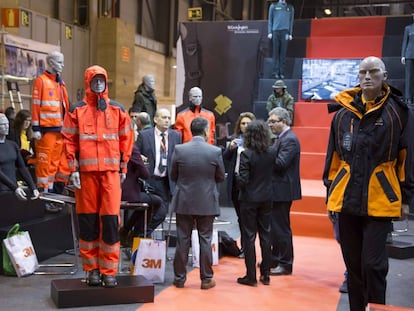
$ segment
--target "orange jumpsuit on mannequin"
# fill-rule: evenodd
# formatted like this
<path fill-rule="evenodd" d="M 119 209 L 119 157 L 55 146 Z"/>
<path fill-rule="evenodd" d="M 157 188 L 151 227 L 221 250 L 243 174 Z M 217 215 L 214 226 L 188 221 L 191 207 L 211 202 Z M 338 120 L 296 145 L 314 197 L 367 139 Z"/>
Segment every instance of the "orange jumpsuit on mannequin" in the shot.
<path fill-rule="evenodd" d="M 45 72 L 34 80 L 32 95 L 32 126 L 35 140 L 36 158 L 36 165 L 35 172 L 37 180 L 37 187 L 47 192 L 52 190 L 58 168 L 63 150 L 63 140 L 61 133 L 64 115 L 69 109 L 69 102 L 66 87 L 60 76 L 62 71 L 64 58 L 62 53 L 55 51 L 48 55 L 46 60 L 48 68 Z M 65 171 L 63 162 L 62 171 Z"/>
<path fill-rule="evenodd" d="M 121 183 L 125 177 L 128 161 L 132 152 L 133 140 L 133 131 L 130 119 L 126 110 L 120 103 L 110 100 L 108 96 L 107 79 L 107 73 L 105 69 L 96 65 L 85 69 L 85 96 L 83 101 L 72 106 L 65 117 L 63 133 L 68 163 L 72 173 L 72 180 L 76 189 L 76 210 L 79 222 L 80 253 L 82 258 L 83 269 L 89 273 L 87 281 L 89 285 L 96 286 L 100 284 L 95 277 L 102 277 L 102 285 L 106 287 L 112 287 L 116 286 L 115 276 L 117 272 L 119 257 L 119 217 L 121 198 Z M 98 93 L 91 88 L 93 82 L 96 76 L 102 77 L 104 81 L 104 88 Z M 114 276 L 106 284 L 104 279 L 109 276 Z"/>

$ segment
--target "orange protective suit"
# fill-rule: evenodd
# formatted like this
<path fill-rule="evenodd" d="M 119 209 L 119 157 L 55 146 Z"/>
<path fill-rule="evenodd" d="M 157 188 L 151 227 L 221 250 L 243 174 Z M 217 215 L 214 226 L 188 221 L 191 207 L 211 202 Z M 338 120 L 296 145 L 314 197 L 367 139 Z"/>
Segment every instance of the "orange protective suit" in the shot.
<path fill-rule="evenodd" d="M 53 189 L 53 184 L 63 150 L 63 139 L 61 135 L 64 114 L 69 110 L 69 102 L 66 87 L 64 82 L 54 74 L 45 71 L 43 74 L 36 78 L 33 84 L 32 99 L 32 127 L 33 131 L 40 131 L 42 135 L 40 140 L 35 141 L 36 161 L 35 171 L 38 188 L 49 189 Z"/>
<path fill-rule="evenodd" d="M 209 121 L 209 134 L 208 143 L 214 146 L 215 142 L 215 118 L 214 113 L 200 106 L 191 105 L 190 107 L 182 111 L 177 114 L 176 121 L 174 127 L 177 131 L 181 133 L 182 139 L 182 144 L 192 140 L 191 125 L 192 120 L 196 118 L 196 117 L 200 117 L 204 118 Z"/>
<path fill-rule="evenodd" d="M 105 69 L 96 65 L 85 69 L 85 96 L 82 102 L 72 106 L 69 112 L 65 117 L 63 133 L 68 163 L 72 172 L 79 171 L 81 187 L 75 192 L 76 200 L 76 209 L 78 216 L 79 226 L 80 251 L 84 271 L 99 269 L 101 274 L 110 275 L 116 275 L 119 259 L 119 217 L 121 198 L 120 172 L 126 173 L 127 167 L 126 165 L 131 155 L 133 143 L 133 131 L 130 119 L 124 107 L 120 104 L 108 98 L 107 73 Z M 104 75 L 106 83 L 105 89 L 102 93 L 96 94 L 91 90 L 90 83 L 93 77 L 98 74 Z"/>

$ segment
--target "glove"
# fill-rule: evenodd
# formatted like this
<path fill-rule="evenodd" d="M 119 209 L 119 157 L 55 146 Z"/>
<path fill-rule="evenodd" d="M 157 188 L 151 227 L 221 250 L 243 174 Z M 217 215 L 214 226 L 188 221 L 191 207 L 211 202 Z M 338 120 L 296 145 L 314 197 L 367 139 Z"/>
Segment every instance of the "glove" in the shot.
<path fill-rule="evenodd" d="M 120 173 L 120 179 L 121 185 L 126 179 L 126 173 Z"/>
<path fill-rule="evenodd" d="M 288 35 L 288 37 L 287 37 L 290 42 L 293 38 L 292 35 Z"/>
<path fill-rule="evenodd" d="M 269 33 L 268 35 L 268 39 L 272 39 L 272 33 Z"/>
<path fill-rule="evenodd" d="M 404 66 L 405 65 L 406 61 L 405 57 L 403 57 L 401 58 L 401 62 Z"/>
<path fill-rule="evenodd" d="M 22 187 L 17 187 L 15 191 L 15 194 L 18 200 L 25 201 L 27 200 L 27 197 L 25 192 Z"/>
<path fill-rule="evenodd" d="M 40 140 L 42 135 L 41 136 L 41 132 L 39 131 L 34 131 L 33 134 L 33 138 L 36 140 Z"/>
<path fill-rule="evenodd" d="M 328 211 L 328 214 L 327 212 L 329 220 L 334 224 L 337 222 L 338 218 L 338 213 L 330 211 Z"/>
<path fill-rule="evenodd" d="M 32 193 L 32 195 L 31 199 L 33 200 L 38 199 L 40 194 L 38 190 L 36 189 L 34 189 Z"/>
<path fill-rule="evenodd" d="M 74 187 L 78 189 L 81 189 L 80 175 L 79 172 L 74 172 L 72 173 L 70 178 L 72 183 L 73 183 Z"/>

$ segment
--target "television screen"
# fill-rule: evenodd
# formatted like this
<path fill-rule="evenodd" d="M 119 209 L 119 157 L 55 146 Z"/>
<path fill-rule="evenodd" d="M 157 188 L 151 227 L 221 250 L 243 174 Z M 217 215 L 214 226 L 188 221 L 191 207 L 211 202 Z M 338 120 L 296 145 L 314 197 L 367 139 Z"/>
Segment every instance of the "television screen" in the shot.
<path fill-rule="evenodd" d="M 361 59 L 304 59 L 302 66 L 302 88 L 301 95 L 303 100 L 332 100 L 337 93 L 347 88 L 353 87 L 360 83 L 357 76 Z"/>

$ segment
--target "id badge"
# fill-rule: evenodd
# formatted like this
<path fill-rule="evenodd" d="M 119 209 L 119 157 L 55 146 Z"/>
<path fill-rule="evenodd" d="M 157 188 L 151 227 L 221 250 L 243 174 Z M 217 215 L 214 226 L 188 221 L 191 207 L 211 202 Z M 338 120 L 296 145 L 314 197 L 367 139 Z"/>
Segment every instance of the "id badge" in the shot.
<path fill-rule="evenodd" d="M 161 165 L 163 166 L 167 166 L 167 158 L 166 157 L 162 157 L 161 161 Z"/>

